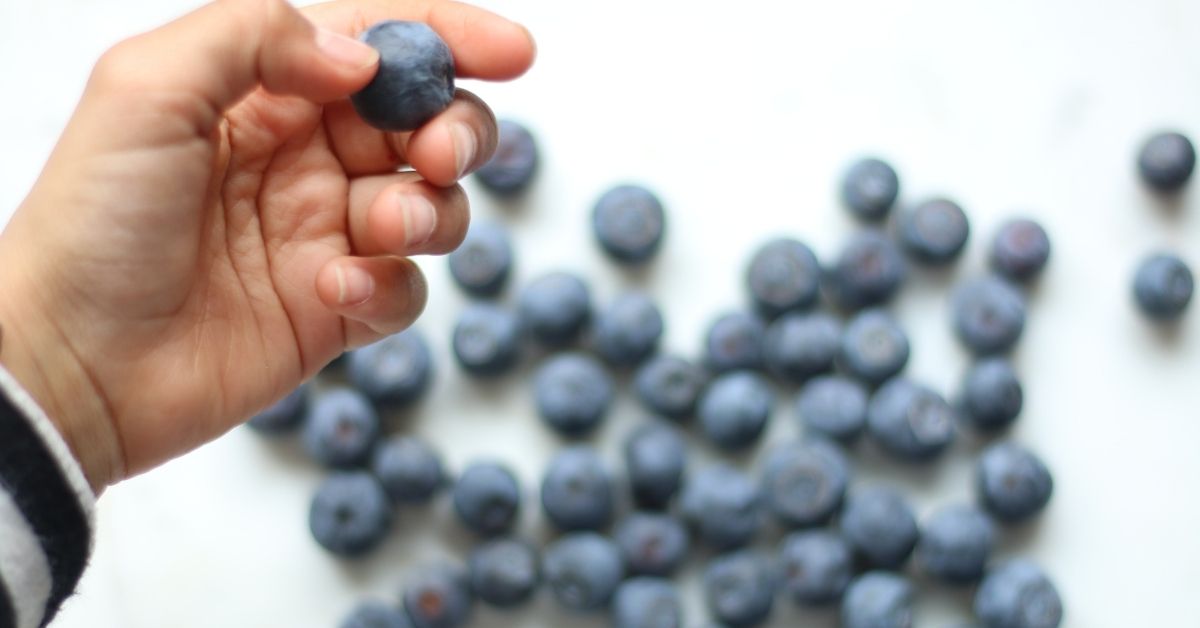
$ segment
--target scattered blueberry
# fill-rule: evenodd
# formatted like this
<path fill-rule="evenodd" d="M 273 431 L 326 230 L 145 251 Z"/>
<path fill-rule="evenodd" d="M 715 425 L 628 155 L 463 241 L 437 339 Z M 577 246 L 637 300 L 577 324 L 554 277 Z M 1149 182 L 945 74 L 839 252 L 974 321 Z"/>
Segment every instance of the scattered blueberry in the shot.
<path fill-rule="evenodd" d="M 683 564 L 689 549 L 689 536 L 683 523 L 671 515 L 651 512 L 635 512 L 623 519 L 615 530 L 614 539 L 621 551 L 628 574 L 635 575 L 670 577 Z"/>
<path fill-rule="evenodd" d="M 686 461 L 686 446 L 680 434 L 670 426 L 660 422 L 650 422 L 635 428 L 626 439 L 623 449 L 624 459 L 632 496 L 634 503 L 642 508 L 659 509 L 665 508 L 673 496 L 680 490 Z"/>
<path fill-rule="evenodd" d="M 460 521 L 468 528 L 484 536 L 493 536 L 503 533 L 513 525 L 519 510 L 521 498 L 520 488 L 514 474 L 501 464 L 489 462 L 477 462 L 467 467 L 460 475 L 453 489 L 453 504 Z"/>
<path fill-rule="evenodd" d="M 614 399 L 614 385 L 610 376 L 596 359 L 581 353 L 565 353 L 550 358 L 537 371 L 533 380 L 535 401 L 539 415 L 548 425 L 563 435 L 572 437 L 583 436 L 590 432 L 602 421 Z"/>
<path fill-rule="evenodd" d="M 649 359 L 637 369 L 633 382 L 634 393 L 647 409 L 666 418 L 681 420 L 689 418 L 694 414 L 698 400 L 709 378 L 702 368 L 681 357 L 661 354 Z"/>
<path fill-rule="evenodd" d="M 777 446 L 767 454 L 763 472 L 763 493 L 767 507 L 783 526 L 791 528 L 815 526 L 827 522 L 841 506 L 849 480 L 849 464 L 842 452 L 829 443 L 814 440 L 806 442 L 796 442 Z"/>
<path fill-rule="evenodd" d="M 315 396 L 305 420 L 303 440 L 306 449 L 315 460 L 329 467 L 344 468 L 359 466 L 366 462 L 379 436 L 380 426 L 378 414 L 364 395 L 351 388 L 340 387 L 326 390 Z"/>
<path fill-rule="evenodd" d="M 607 607 L 625 574 L 619 550 L 611 540 L 592 532 L 577 532 L 562 536 L 547 547 L 543 557 L 543 576 L 554 597 L 562 607 L 573 611 L 594 611 Z"/>
<path fill-rule="evenodd" d="M 614 487 L 611 475 L 597 453 L 588 446 L 574 446 L 560 450 L 550 461 L 546 469 L 541 486 L 541 503 L 548 520 L 562 531 L 591 530 L 603 528 L 611 521 L 614 508 Z"/>
<path fill-rule="evenodd" d="M 350 557 L 361 556 L 377 546 L 385 538 L 392 521 L 391 505 L 383 488 L 373 476 L 364 472 L 338 472 L 327 477 L 318 488 L 311 503 L 309 513 L 309 527 L 314 538 L 323 548 L 336 555 Z"/>
<path fill-rule="evenodd" d="M 882 569 L 899 569 L 911 554 L 918 540 L 919 530 L 913 510 L 901 494 L 894 490 L 882 487 L 870 487 L 849 494 L 840 520 L 841 532 L 856 554 L 869 566 Z"/>
<path fill-rule="evenodd" d="M 843 376 L 831 375 L 814 378 L 805 385 L 797 398 L 795 409 L 806 429 L 819 435 L 845 443 L 853 442 L 865 428 L 867 417 L 868 391 L 861 383 Z"/>
<path fill-rule="evenodd" d="M 630 292 L 619 296 L 597 315 L 594 326 L 594 344 L 596 352 L 609 363 L 615 366 L 630 366 L 638 364 L 655 352 L 663 332 L 664 323 L 659 309 L 649 297 L 639 292 Z"/>
<path fill-rule="evenodd" d="M 1019 415 L 1023 406 L 1023 389 L 1010 361 L 1002 357 L 984 358 L 975 363 L 966 374 L 962 392 L 962 406 L 964 417 L 975 427 L 985 430 L 995 430 L 1012 424 Z"/>
<path fill-rule="evenodd" d="M 989 628 L 1055 628 L 1060 625 L 1063 614 L 1062 602 L 1057 590 L 1039 566 L 1026 559 L 1013 559 L 991 569 L 984 578 L 975 595 L 974 608 L 976 616 Z"/>
<path fill-rule="evenodd" d="M 536 339 L 549 346 L 556 347 L 568 344 L 577 338 L 591 317 L 591 294 L 585 282 L 576 275 L 564 272 L 551 272 L 538 277 L 525 286 L 518 298 L 518 311 L 523 327 Z"/>
<path fill-rule="evenodd" d="M 720 551 L 741 547 L 749 543 L 762 527 L 763 519 L 763 507 L 761 493 L 752 479 L 740 470 L 723 463 L 718 463 L 688 477 L 681 495 L 681 513 L 701 541 Z"/>
<path fill-rule="evenodd" d="M 732 628 L 748 628 L 763 624 L 771 615 L 776 587 L 776 583 L 770 562 L 759 554 L 749 550 L 741 550 L 717 557 L 708 566 L 703 575 L 704 594 L 707 605 L 714 618 Z"/>
<path fill-rule="evenodd" d="M 870 434 L 883 449 L 899 459 L 918 462 L 928 460 L 943 452 L 954 441 L 957 413 L 939 394 L 924 386 L 904 377 L 897 377 L 887 382 L 872 396 L 868 409 L 867 427 Z"/>
<path fill-rule="evenodd" d="M 293 431 L 300 426 L 307 411 L 312 394 L 310 385 L 306 382 L 281 399 L 248 420 L 247 425 L 254 430 L 262 434 L 274 435 Z"/>
<path fill-rule="evenodd" d="M 789 238 L 779 238 L 768 242 L 760 247 L 753 256 L 746 273 L 746 281 L 753 301 L 760 312 L 765 316 L 772 318 L 790 311 L 810 308 L 817 303 L 821 280 L 821 268 L 815 255 L 809 247 L 800 241 Z"/>
<path fill-rule="evenodd" d="M 593 208 L 592 219 L 595 237 L 604 251 L 612 258 L 623 263 L 635 264 L 644 262 L 653 256 L 660 247 L 665 229 L 665 215 L 662 203 L 652 191 L 638 185 L 620 185 L 605 192 L 597 201 Z"/>
<path fill-rule="evenodd" d="M 490 160 L 475 172 L 476 180 L 488 190 L 500 196 L 507 197 L 515 196 L 527 189 L 535 174 L 539 164 L 539 151 L 534 136 L 525 126 L 511 119 L 498 119 L 497 124 L 498 138 L 495 152 Z"/>
<path fill-rule="evenodd" d="M 447 480 L 440 456 L 427 442 L 415 437 L 395 436 L 384 441 L 375 449 L 371 461 L 371 470 L 380 481 L 391 499 L 399 503 L 427 503 L 438 490 L 444 486 Z"/>
<path fill-rule="evenodd" d="M 978 488 L 982 504 L 988 512 L 1004 522 L 1018 522 L 1027 519 L 1041 511 L 1048 503 L 1053 491 L 1052 476 L 1042 461 L 1030 451 L 1011 442 L 1002 442 L 991 446 L 980 455 L 977 472 Z"/>
<path fill-rule="evenodd" d="M 1151 136 L 1143 145 L 1139 154 L 1137 163 L 1140 174 L 1144 182 L 1156 191 L 1166 193 L 1176 192 L 1184 187 L 1190 179 L 1196 165 L 1196 154 L 1194 146 L 1187 137 L 1177 132 L 1163 132 Z"/>
<path fill-rule="evenodd" d="M 917 563 L 926 573 L 940 580 L 953 584 L 964 584 L 978 581 L 982 576 L 993 546 L 995 533 L 992 523 L 986 515 L 975 507 L 963 505 L 954 505 L 937 510 L 924 522 L 914 556 Z"/>
<path fill-rule="evenodd" d="M 459 247 L 447 256 L 451 276 L 461 289 L 474 296 L 483 297 L 491 297 L 497 295 L 503 288 L 511 274 L 513 263 L 513 248 L 508 231 L 498 223 L 485 221 L 473 221 Z"/>
<path fill-rule="evenodd" d="M 769 419 L 776 398 L 769 384 L 761 375 L 748 371 L 738 371 L 719 376 L 713 380 L 700 399 L 697 413 L 703 432 L 714 445 L 728 451 L 744 449 L 759 439 Z"/>
<path fill-rule="evenodd" d="M 886 162 L 878 158 L 869 157 L 858 160 L 844 174 L 841 191 L 842 201 L 853 214 L 863 220 L 876 221 L 883 219 L 887 215 L 898 198 L 899 192 L 899 179 L 895 170 Z"/>
<path fill-rule="evenodd" d="M 409 583 L 403 594 L 403 605 L 411 620 L 414 628 L 458 628 L 466 625 L 472 610 L 473 598 L 467 573 L 461 568 L 447 564 L 438 564 L 421 570 Z"/>
<path fill-rule="evenodd" d="M 452 348 L 457 362 L 466 372 L 479 377 L 495 377 L 509 372 L 518 362 L 520 347 L 520 327 L 518 319 L 511 311 L 490 303 L 473 303 L 466 306 L 460 313 L 453 331 Z"/>
<path fill-rule="evenodd" d="M 877 385 L 894 376 L 904 369 L 910 356 L 910 345 L 907 335 L 896 320 L 884 310 L 870 309 L 857 313 L 847 325 L 841 339 L 841 364 L 847 373 L 869 385 Z"/>
<path fill-rule="evenodd" d="M 967 216 L 960 206 L 952 201 L 938 198 L 928 201 L 901 212 L 896 219 L 897 238 L 908 254 L 916 260 L 925 264 L 938 265 L 949 263 L 958 257 L 965 248 L 970 232 Z"/>
<path fill-rule="evenodd" d="M 434 30 L 424 23 L 392 20 L 378 23 L 366 30 L 359 39 L 378 50 L 380 54 L 379 66 L 376 75 L 364 88 L 349 98 L 359 115 L 367 124 L 384 131 L 409 131 L 417 129 L 449 106 L 455 95 L 454 77 L 455 73 L 454 61 L 450 49 Z"/>
<path fill-rule="evenodd" d="M 887 572 L 873 571 L 860 575 L 851 582 L 843 597 L 841 611 L 841 625 L 845 628 L 911 628 L 914 622 L 913 609 L 915 595 L 912 585 L 903 576 Z"/>
<path fill-rule="evenodd" d="M 764 337 L 763 360 L 768 371 L 786 382 L 800 384 L 815 376 L 831 370 L 838 352 L 842 333 L 841 324 L 833 317 L 824 313 L 790 313 L 780 317 L 768 326 Z"/>
<path fill-rule="evenodd" d="M 540 581 L 540 567 L 537 552 L 529 543 L 510 538 L 500 538 L 482 544 L 472 551 L 468 563 L 471 588 L 475 596 L 483 602 L 499 608 L 512 608 L 530 600 Z"/>
<path fill-rule="evenodd" d="M 1194 278 L 1190 269 L 1182 259 L 1170 253 L 1156 253 L 1144 259 L 1139 266 L 1135 276 L 1133 290 L 1136 303 L 1144 314 L 1153 320 L 1168 321 L 1178 319 L 1186 310 L 1192 298 L 1194 290 Z"/>
<path fill-rule="evenodd" d="M 854 573 L 852 549 L 840 535 L 824 530 L 791 533 L 783 539 L 778 551 L 781 577 L 781 587 L 797 604 L 820 605 L 827 604 L 840 599 Z"/>
<path fill-rule="evenodd" d="M 906 264 L 898 248 L 879 231 L 867 230 L 853 235 L 844 247 L 829 274 L 830 292 L 836 303 L 846 310 L 855 310 L 870 306 L 882 304 L 890 300 L 899 289 L 907 274 Z"/>
<path fill-rule="evenodd" d="M 411 403 L 420 397 L 428 390 L 432 375 L 432 359 L 427 343 L 419 331 L 413 327 L 406 330 L 350 352 L 347 361 L 346 376 L 352 385 L 377 403 L 399 405 Z"/>
<path fill-rule="evenodd" d="M 958 338 L 975 354 L 987 355 L 1008 352 L 1022 335 L 1026 317 L 1025 299 L 1015 286 L 996 275 L 968 281 L 957 288 L 952 296 L 953 316 L 953 325 Z"/>
<path fill-rule="evenodd" d="M 668 580 L 648 577 L 637 577 L 625 581 L 618 587 L 613 601 L 612 624 L 615 628 L 683 628 L 682 615 L 679 595 L 674 585 Z"/>
<path fill-rule="evenodd" d="M 343 620 L 338 628 L 412 628 L 412 624 L 404 611 L 391 605 L 375 600 L 366 600 L 358 604 Z"/>
<path fill-rule="evenodd" d="M 1026 282 L 1040 274 L 1048 261 L 1051 251 L 1051 245 L 1047 233 L 1040 224 L 1030 219 L 1013 219 L 1003 224 L 995 234 L 989 252 L 989 264 L 993 271 L 1013 281 Z"/>
<path fill-rule="evenodd" d="M 762 365 L 762 352 L 765 326 L 762 320 L 755 315 L 745 312 L 730 312 L 715 319 L 707 331 L 705 345 L 705 357 L 707 365 L 716 372 L 723 372 L 745 369 L 759 369 Z"/>

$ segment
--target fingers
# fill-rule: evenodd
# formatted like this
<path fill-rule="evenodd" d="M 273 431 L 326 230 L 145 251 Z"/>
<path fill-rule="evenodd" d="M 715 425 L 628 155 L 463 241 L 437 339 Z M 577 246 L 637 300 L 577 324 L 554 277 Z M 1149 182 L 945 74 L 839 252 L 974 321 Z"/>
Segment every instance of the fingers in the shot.
<path fill-rule="evenodd" d="M 457 247 L 464 237 L 469 220 L 469 204 L 465 193 L 460 186 L 438 187 L 425 181 L 416 173 L 408 172 L 384 176 L 364 177 L 352 181 L 349 198 L 349 232 L 352 251 L 361 256 L 431 254 L 446 253 Z"/>
<path fill-rule="evenodd" d="M 348 348 L 359 346 L 409 327 L 423 311 L 427 296 L 427 286 L 423 275 L 412 261 L 397 257 L 347 257 L 331 259 L 318 273 L 316 280 L 317 295 L 325 306 L 346 319 L 346 342 Z"/>

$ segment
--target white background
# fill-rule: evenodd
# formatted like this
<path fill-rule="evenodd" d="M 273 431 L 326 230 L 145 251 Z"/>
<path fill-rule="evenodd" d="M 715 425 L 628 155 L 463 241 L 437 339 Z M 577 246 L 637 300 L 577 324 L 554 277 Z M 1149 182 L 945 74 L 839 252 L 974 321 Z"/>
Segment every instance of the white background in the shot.
<path fill-rule="evenodd" d="M 1137 144 L 1151 129 L 1174 125 L 1200 137 L 1200 5 L 1191 0 L 1017 0 L 992 4 L 954 0 L 706 3 L 635 0 L 554 3 L 543 0 L 486 3 L 529 26 L 538 39 L 540 56 L 533 72 L 511 85 L 470 84 L 502 114 L 525 120 L 537 133 L 545 159 L 535 190 L 522 204 L 501 207 L 474 193 L 475 213 L 510 221 L 518 247 L 518 283 L 552 267 L 588 273 L 601 302 L 623 287 L 642 286 L 657 294 L 668 321 L 666 347 L 695 356 L 704 327 L 716 312 L 744 304 L 740 277 L 751 248 L 773 234 L 801 236 L 828 260 L 853 226 L 836 203 L 835 182 L 844 163 L 862 152 L 879 152 L 898 164 L 907 201 L 942 193 L 960 201 L 973 219 L 973 245 L 954 276 L 980 272 L 983 241 L 1001 219 L 1016 212 L 1033 214 L 1047 226 L 1055 246 L 1051 268 L 1032 296 L 1030 323 L 1016 359 L 1026 382 L 1027 409 L 1013 435 L 1043 455 L 1057 479 L 1054 499 L 1039 523 L 1004 533 L 1001 555 L 1029 554 L 1045 565 L 1063 593 L 1069 626 L 1200 625 L 1200 454 L 1200 310 L 1173 333 L 1158 333 L 1136 315 L 1128 301 L 1135 260 L 1154 247 L 1173 247 L 1200 267 L 1200 191 L 1169 208 L 1142 192 L 1131 169 Z M 443 503 L 431 513 L 401 512 L 395 534 L 373 558 L 351 565 L 327 557 L 307 537 L 307 499 L 321 475 L 290 442 L 275 445 L 240 429 L 199 451 L 110 490 L 100 501 L 95 556 L 77 595 L 67 603 L 55 627 L 332 626 L 363 593 L 393 596 L 413 564 L 461 552 L 468 542 Z M 94 60 L 111 43 L 177 15 L 196 2 L 173 0 L 4 0 L 0 8 L 0 212 L 19 205 L 68 116 Z M 439 370 L 430 399 L 392 424 L 432 438 L 456 469 L 477 455 L 510 459 L 526 486 L 527 524 L 536 525 L 535 482 L 556 442 L 534 419 L 524 372 L 496 385 L 478 385 L 457 374 L 446 349 L 451 320 L 463 300 L 448 282 L 443 259 L 425 259 L 433 294 L 420 325 L 436 348 Z M 659 259 L 644 273 L 619 273 L 598 254 L 586 226 L 589 204 L 606 186 L 627 179 L 644 181 L 659 191 L 669 207 L 669 235 Z M 952 393 L 967 361 L 947 330 L 944 291 L 952 276 L 917 275 L 895 306 L 915 341 L 910 373 Z M 973 440 L 965 438 L 942 464 L 919 470 L 880 460 L 867 446 L 856 483 L 883 481 L 911 488 L 922 513 L 942 503 L 969 499 Z M 918 624 L 939 626 L 967 619 L 969 596 L 922 584 Z M 532 610 L 508 616 L 480 609 L 476 626 L 603 625 L 564 616 L 543 596 Z M 599 436 L 610 443 L 642 416 L 626 397 Z M 798 614 L 780 597 L 775 625 L 833 625 L 832 613 Z M 788 439 L 798 432 L 785 393 L 769 437 Z M 688 626 L 702 625 L 701 607 L 690 597 Z"/>

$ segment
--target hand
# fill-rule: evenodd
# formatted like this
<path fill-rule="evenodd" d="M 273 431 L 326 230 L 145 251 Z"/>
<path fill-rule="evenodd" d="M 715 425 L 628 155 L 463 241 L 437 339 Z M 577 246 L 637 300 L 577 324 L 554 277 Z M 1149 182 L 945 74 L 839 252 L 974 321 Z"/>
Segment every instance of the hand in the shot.
<path fill-rule="evenodd" d="M 119 43 L 98 61 L 82 98 L 41 176 L 0 237 L 1 360 L 56 422 L 96 491 L 211 440 L 296 387 L 347 348 L 368 343 L 408 326 L 422 311 L 427 290 L 422 276 L 406 255 L 448 252 L 461 241 L 468 221 L 468 202 L 457 181 L 489 158 L 496 145 L 495 119 L 480 99 L 462 90 L 446 112 L 412 133 L 389 135 L 364 125 L 345 98 L 369 82 L 379 62 L 374 50 L 350 38 L 381 19 L 427 21 L 451 45 L 459 76 L 506 80 L 524 73 L 534 58 L 533 42 L 525 28 L 480 9 L 436 0 L 342 0 L 297 11 L 283 0 L 219 0 L 153 32 Z"/>

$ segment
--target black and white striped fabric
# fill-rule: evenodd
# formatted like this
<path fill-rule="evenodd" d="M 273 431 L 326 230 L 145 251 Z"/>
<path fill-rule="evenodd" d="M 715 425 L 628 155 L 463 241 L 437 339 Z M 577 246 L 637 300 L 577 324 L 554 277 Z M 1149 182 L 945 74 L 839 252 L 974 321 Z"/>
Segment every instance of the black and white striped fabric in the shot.
<path fill-rule="evenodd" d="M 80 468 L 52 423 L 7 371 L 0 368 L 0 628 L 36 628 L 49 623 L 65 598 L 72 593 L 84 569 L 91 547 L 91 526 L 95 499 Z"/>

